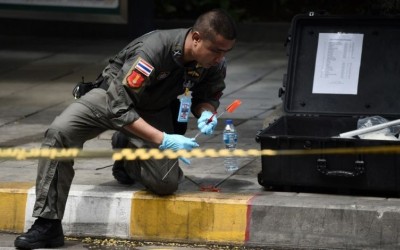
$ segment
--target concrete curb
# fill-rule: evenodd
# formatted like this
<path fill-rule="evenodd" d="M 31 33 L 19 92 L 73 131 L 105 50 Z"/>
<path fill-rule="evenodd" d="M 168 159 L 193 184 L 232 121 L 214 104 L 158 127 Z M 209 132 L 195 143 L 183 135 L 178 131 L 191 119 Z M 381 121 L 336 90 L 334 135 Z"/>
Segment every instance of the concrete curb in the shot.
<path fill-rule="evenodd" d="M 129 239 L 200 242 L 220 242 L 244 244 L 246 240 L 249 218 L 249 202 L 255 195 L 237 194 L 208 193 L 204 192 L 180 193 L 175 195 L 160 197 L 144 191 L 126 191 L 126 187 L 83 185 L 72 185 L 63 220 L 64 235 L 75 236 L 115 237 Z M 34 187 L 27 184 L 3 184 L 0 193 L 0 200 L 8 204 L 0 215 L 1 225 L 0 231 L 21 233 L 29 229 L 35 220 L 31 216 L 35 199 Z"/>
<path fill-rule="evenodd" d="M 398 233 L 400 226 L 400 199 L 395 199 L 326 195 L 264 192 L 256 194 L 240 194 L 205 192 L 179 192 L 175 195 L 163 197 L 156 196 L 144 191 L 126 191 L 126 187 L 82 185 L 72 185 L 63 222 L 65 236 L 78 236 L 115 237 L 125 239 L 164 241 L 196 242 L 209 243 L 214 242 L 252 246 L 301 248 L 370 249 L 395 249 L 400 248 Z M 29 228 L 33 222 L 31 215 L 35 196 L 33 183 L 1 183 L 0 190 L 1 208 L 0 213 L 0 231 L 21 233 Z"/>

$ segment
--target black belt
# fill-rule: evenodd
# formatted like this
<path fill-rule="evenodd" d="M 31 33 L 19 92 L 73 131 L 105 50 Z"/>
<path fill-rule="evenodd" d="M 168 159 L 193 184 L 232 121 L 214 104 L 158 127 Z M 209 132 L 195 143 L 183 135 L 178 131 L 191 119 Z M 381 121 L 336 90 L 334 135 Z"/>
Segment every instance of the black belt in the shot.
<path fill-rule="evenodd" d="M 101 88 L 107 91 L 109 86 L 107 82 L 105 81 L 101 82 L 101 84 L 99 86 L 99 88 Z"/>

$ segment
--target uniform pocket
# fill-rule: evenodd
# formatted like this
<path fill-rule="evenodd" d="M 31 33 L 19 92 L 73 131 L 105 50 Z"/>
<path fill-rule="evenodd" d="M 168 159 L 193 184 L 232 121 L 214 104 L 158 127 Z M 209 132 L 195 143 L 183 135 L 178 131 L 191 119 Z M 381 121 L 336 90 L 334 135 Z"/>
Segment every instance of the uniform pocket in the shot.
<path fill-rule="evenodd" d="M 139 117 L 138 113 L 134 110 L 133 106 L 134 106 L 132 101 L 122 85 L 118 85 L 112 83 L 108 89 L 106 95 L 106 104 L 107 114 L 117 128 L 121 128 L 126 125 L 138 119 Z"/>

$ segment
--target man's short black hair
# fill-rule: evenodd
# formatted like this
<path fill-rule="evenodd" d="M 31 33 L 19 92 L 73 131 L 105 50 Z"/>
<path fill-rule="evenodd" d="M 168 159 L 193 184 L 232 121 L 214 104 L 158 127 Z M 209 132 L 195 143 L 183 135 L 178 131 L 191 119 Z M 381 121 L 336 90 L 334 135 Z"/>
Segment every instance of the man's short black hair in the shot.
<path fill-rule="evenodd" d="M 236 25 L 232 17 L 225 11 L 221 9 L 214 9 L 199 16 L 196 21 L 193 27 L 193 31 L 197 31 L 207 39 L 214 40 L 215 36 L 218 34 L 228 40 L 232 40 L 236 39 L 237 34 Z"/>

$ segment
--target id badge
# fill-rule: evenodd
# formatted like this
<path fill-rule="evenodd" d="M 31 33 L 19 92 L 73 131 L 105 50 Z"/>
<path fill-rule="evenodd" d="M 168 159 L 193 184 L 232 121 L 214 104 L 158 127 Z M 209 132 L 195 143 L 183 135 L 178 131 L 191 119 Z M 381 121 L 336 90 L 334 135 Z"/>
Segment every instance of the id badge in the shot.
<path fill-rule="evenodd" d="M 187 123 L 188 121 L 191 108 L 191 97 L 185 95 L 180 98 L 180 106 L 178 116 L 177 122 L 183 122 Z"/>

